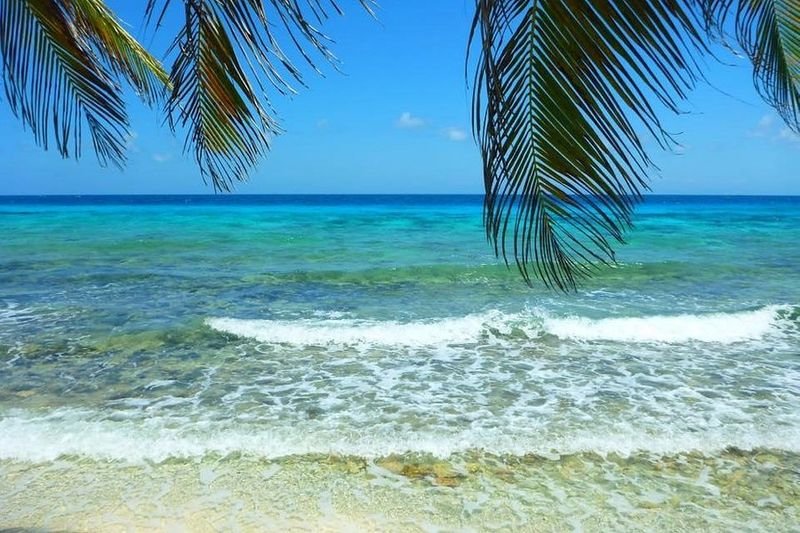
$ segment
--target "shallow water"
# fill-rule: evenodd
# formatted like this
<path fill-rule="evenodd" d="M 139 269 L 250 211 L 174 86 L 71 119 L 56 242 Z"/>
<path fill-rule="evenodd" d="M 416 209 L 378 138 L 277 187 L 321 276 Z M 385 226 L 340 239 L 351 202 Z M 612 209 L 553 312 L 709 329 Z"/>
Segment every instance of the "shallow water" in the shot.
<path fill-rule="evenodd" d="M 130 198 L 0 199 L 0 493 L 0 526 L 79 530 L 148 529 L 466 529 L 591 530 L 625 529 L 792 530 L 800 520 L 800 253 L 800 198 L 651 198 L 639 211 L 629 244 L 619 249 L 619 266 L 603 270 L 576 294 L 566 295 L 526 286 L 491 255 L 480 226 L 480 199 L 471 197 Z"/>

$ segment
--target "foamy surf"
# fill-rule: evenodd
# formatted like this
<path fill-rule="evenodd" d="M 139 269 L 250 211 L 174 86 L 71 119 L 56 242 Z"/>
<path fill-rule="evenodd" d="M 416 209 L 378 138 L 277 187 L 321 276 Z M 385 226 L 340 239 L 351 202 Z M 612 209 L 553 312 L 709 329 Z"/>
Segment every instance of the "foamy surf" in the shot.
<path fill-rule="evenodd" d="M 485 333 L 488 324 L 492 322 L 508 322 L 507 316 L 497 312 L 424 322 L 373 321 L 350 319 L 250 320 L 243 320 L 231 318 L 212 318 L 207 321 L 207 325 L 218 331 L 267 343 L 307 346 L 322 345 L 356 345 L 365 344 L 391 346 L 419 346 L 448 344 L 472 343 L 478 341 Z"/>
<path fill-rule="evenodd" d="M 729 313 L 667 315 L 643 317 L 611 318 L 595 320 L 577 317 L 559 319 L 545 318 L 544 327 L 548 332 L 561 338 L 570 339 L 649 343 L 681 343 L 693 341 L 720 343 L 726 344 L 759 339 L 780 330 L 781 312 L 789 309 L 782 306 L 767 306 L 757 310 Z"/>
<path fill-rule="evenodd" d="M 90 420 L 86 418 L 87 412 L 63 411 L 59 414 L 41 418 L 13 417 L 0 418 L 0 459 L 41 463 L 68 456 L 133 463 L 161 462 L 177 458 L 185 459 L 240 454 L 272 460 L 291 456 L 320 455 L 355 456 L 370 459 L 407 454 L 426 454 L 445 459 L 454 455 L 479 451 L 495 455 L 535 455 L 551 458 L 586 453 L 626 456 L 641 454 L 668 456 L 694 452 L 710 455 L 732 448 L 745 451 L 764 449 L 800 453 L 800 432 L 796 426 L 748 427 L 746 432 L 736 427 L 711 428 L 700 432 L 689 432 L 675 427 L 652 433 L 622 425 L 574 431 L 557 436 L 539 432 L 512 432 L 505 428 L 485 429 L 403 431 L 376 426 L 363 431 L 281 426 L 269 428 L 245 427 L 209 421 L 198 421 L 192 425 L 177 428 L 170 419 L 155 418 L 135 421 Z"/>
<path fill-rule="evenodd" d="M 206 321 L 208 326 L 218 331 L 265 343 L 304 346 L 349 345 L 402 346 L 408 347 L 467 344 L 514 335 L 532 339 L 548 334 L 564 340 L 645 343 L 675 343 L 698 342 L 729 344 L 760 339 L 782 331 L 790 307 L 773 305 L 754 310 L 728 313 L 691 314 L 593 319 L 577 316 L 557 318 L 544 313 L 532 312 L 509 314 L 496 311 L 436 320 L 408 322 L 347 319 L 249 320 L 230 318 L 211 318 Z"/>

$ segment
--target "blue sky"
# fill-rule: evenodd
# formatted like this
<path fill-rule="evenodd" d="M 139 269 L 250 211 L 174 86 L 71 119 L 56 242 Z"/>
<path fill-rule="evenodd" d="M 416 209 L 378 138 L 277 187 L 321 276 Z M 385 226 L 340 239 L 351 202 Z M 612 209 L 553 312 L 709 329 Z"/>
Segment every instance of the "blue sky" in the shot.
<path fill-rule="evenodd" d="M 307 72 L 308 87 L 291 99 L 275 96 L 274 102 L 286 133 L 274 140 L 273 149 L 248 182 L 237 186 L 238 193 L 481 193 L 482 183 L 479 156 L 469 130 L 469 91 L 465 80 L 464 57 L 473 1 L 382 0 L 377 23 L 358 8 L 356 0 L 342 0 L 347 15 L 330 21 L 325 30 L 337 40 L 334 49 L 342 61 L 343 74 L 324 67 L 324 78 Z M 713 86 L 701 86 L 685 105 L 686 114 L 665 120 L 683 145 L 678 154 L 651 152 L 660 169 L 652 178 L 653 193 L 674 194 L 800 194 L 796 160 L 800 154 L 800 139 L 789 132 L 753 90 L 748 62 L 721 51 L 729 65 L 709 63 L 709 78 Z M 130 109 L 134 134 L 130 141 L 129 164 L 124 171 L 100 167 L 90 152 L 79 162 L 64 160 L 56 153 L 41 151 L 7 108 L 0 103 L 0 169 L 4 194 L 151 194 L 212 192 L 202 181 L 190 154 L 182 154 L 183 138 L 170 135 L 158 113 L 131 100 Z M 110 0 L 136 36 L 142 37 L 141 1 Z M 143 36 L 162 55 L 164 37 Z"/>

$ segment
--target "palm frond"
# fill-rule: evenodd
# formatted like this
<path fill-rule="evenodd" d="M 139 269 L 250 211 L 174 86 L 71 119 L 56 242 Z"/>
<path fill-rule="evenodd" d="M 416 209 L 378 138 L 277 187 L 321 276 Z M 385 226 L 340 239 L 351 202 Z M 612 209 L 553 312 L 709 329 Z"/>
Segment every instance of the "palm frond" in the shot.
<path fill-rule="evenodd" d="M 736 39 L 754 65 L 754 83 L 761 96 L 774 107 L 790 128 L 800 134 L 800 3 L 796 0 L 699 0 L 705 15 L 707 28 L 721 40 L 726 41 L 726 31 L 729 26 L 734 26 Z"/>
<path fill-rule="evenodd" d="M 270 88 L 282 94 L 296 93 L 295 84 L 303 85 L 303 71 L 292 58 L 292 54 L 318 72 L 314 54 L 333 64 L 337 61 L 329 46 L 332 41 L 318 27 L 332 12 L 342 13 L 336 2 L 284 0 L 183 0 L 184 23 L 171 48 L 176 56 L 170 75 L 173 86 L 167 105 L 171 125 L 188 128 L 185 149 L 194 153 L 204 179 L 210 180 L 216 190 L 230 190 L 235 182 L 245 180 L 252 169 L 269 149 L 271 140 L 281 129 L 274 114 L 268 92 Z M 172 0 L 148 0 L 146 17 L 160 25 Z M 371 13 L 373 0 L 358 0 Z"/>
<path fill-rule="evenodd" d="M 149 104 L 159 101 L 165 94 L 165 90 L 171 86 L 169 75 L 160 62 L 156 59 L 134 38 L 123 28 L 114 13 L 110 11 L 102 0 L 67 0 L 74 11 L 76 31 L 90 43 L 95 52 L 116 74 L 129 82 L 144 101 Z"/>
<path fill-rule="evenodd" d="M 111 163 L 120 166 L 124 161 L 128 120 L 120 91 L 109 71 L 105 69 L 76 24 L 75 13 L 68 2 L 56 0 L 0 0 L 0 53 L 2 57 L 4 87 L 11 110 L 33 132 L 36 142 L 46 149 L 52 141 L 63 157 L 79 157 L 82 152 L 83 127 L 87 127 L 98 158 L 101 164 Z"/>
<path fill-rule="evenodd" d="M 622 242 L 625 230 L 630 226 L 632 210 L 646 184 L 652 164 L 639 131 L 647 132 L 664 148 L 675 142 L 664 129 L 652 101 L 660 102 L 659 107 L 678 112 L 678 105 L 701 76 L 695 58 L 705 48 L 697 13 L 680 0 L 478 0 L 470 39 L 478 51 L 473 102 L 473 129 L 481 150 L 484 165 L 485 199 L 484 219 L 487 235 L 497 254 L 508 262 L 511 255 L 529 284 L 534 276 L 561 290 L 569 290 L 600 264 L 614 262 L 613 243 Z"/>

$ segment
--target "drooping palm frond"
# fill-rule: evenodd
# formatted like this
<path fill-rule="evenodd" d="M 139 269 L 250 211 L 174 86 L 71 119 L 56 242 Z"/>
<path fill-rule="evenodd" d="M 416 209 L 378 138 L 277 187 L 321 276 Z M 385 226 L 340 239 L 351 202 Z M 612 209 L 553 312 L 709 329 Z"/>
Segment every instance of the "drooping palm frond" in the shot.
<path fill-rule="evenodd" d="M 204 179 L 210 180 L 216 190 L 230 190 L 234 182 L 244 180 L 262 156 L 269 150 L 271 138 L 281 131 L 273 113 L 268 92 L 269 86 L 281 94 L 295 93 L 294 84 L 303 84 L 303 71 L 291 57 L 288 47 L 294 49 L 301 60 L 317 70 L 313 54 L 320 55 L 326 61 L 335 63 L 336 59 L 329 47 L 331 40 L 318 28 L 332 12 L 341 13 L 340 5 L 330 0 L 325 4 L 316 0 L 183 0 L 184 23 L 171 48 L 176 56 L 170 75 L 173 86 L 167 105 L 171 125 L 188 128 L 185 149 L 194 153 Z M 146 16 L 160 25 L 173 0 L 148 0 Z M 372 12 L 373 0 L 358 0 L 363 7 Z"/>
<path fill-rule="evenodd" d="M 144 102 L 152 104 L 162 99 L 170 85 L 169 75 L 159 61 L 152 56 L 139 42 L 123 29 L 115 15 L 108 8 L 102 0 L 67 0 L 75 12 L 75 23 L 78 33 L 85 37 L 99 57 L 117 74 L 130 83 Z"/>
<path fill-rule="evenodd" d="M 33 133 L 37 144 L 46 148 L 52 141 L 63 157 L 79 157 L 82 152 L 83 127 L 87 128 L 96 153 L 101 164 L 111 163 L 120 166 L 124 162 L 126 141 L 128 133 L 128 117 L 117 80 L 119 76 L 127 79 L 149 99 L 157 93 L 157 80 L 166 79 L 159 64 L 130 37 L 100 0 L 0 0 L 0 53 L 2 57 L 4 87 L 11 109 Z"/>
<path fill-rule="evenodd" d="M 232 42 L 218 12 L 219 6 L 212 0 L 187 0 L 185 6 L 185 23 L 175 42 L 179 53 L 171 71 L 173 90 L 168 101 L 167 107 L 172 125 L 176 121 L 190 130 L 185 145 L 187 150 L 193 149 L 203 177 L 209 177 L 215 189 L 229 190 L 233 181 L 242 180 L 256 163 L 260 155 L 269 148 L 270 137 L 278 131 L 277 125 L 270 116 L 239 62 Z"/>
<path fill-rule="evenodd" d="M 728 25 L 733 25 L 737 41 L 754 64 L 754 81 L 756 88 L 765 101 L 774 107 L 790 128 L 800 134 L 800 3 L 796 0 L 699 0 L 704 12 L 708 29 L 724 41 Z"/>
<path fill-rule="evenodd" d="M 470 39 L 479 51 L 473 99 L 473 128 L 482 153 L 486 196 L 484 218 L 488 238 L 507 263 L 512 255 L 526 281 L 536 276 L 550 286 L 570 290 L 598 264 L 614 261 L 613 242 L 621 242 L 631 220 L 632 208 L 645 186 L 651 162 L 637 128 L 646 131 L 664 148 L 672 143 L 651 100 L 673 111 L 700 77 L 694 57 L 705 48 L 697 13 L 683 0 L 478 0 Z"/>

